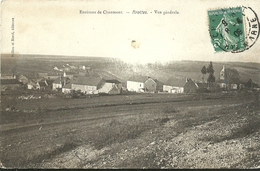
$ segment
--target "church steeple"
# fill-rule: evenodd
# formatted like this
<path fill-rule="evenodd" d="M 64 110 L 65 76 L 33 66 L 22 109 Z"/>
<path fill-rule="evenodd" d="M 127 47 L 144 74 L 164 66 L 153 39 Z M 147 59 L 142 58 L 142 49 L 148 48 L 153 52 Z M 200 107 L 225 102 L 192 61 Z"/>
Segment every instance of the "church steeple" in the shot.
<path fill-rule="evenodd" d="M 64 70 L 63 77 L 66 77 L 66 74 Z"/>
<path fill-rule="evenodd" d="M 223 68 L 220 72 L 220 79 L 223 80 L 225 79 L 225 65 L 223 65 Z"/>

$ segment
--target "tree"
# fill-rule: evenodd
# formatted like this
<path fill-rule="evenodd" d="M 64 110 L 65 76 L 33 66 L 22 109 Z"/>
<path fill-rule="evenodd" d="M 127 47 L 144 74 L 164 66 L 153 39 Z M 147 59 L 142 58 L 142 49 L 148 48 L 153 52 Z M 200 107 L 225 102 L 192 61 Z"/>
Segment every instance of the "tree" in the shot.
<path fill-rule="evenodd" d="M 211 74 L 209 73 L 214 74 L 214 71 L 212 62 L 210 60 L 210 63 L 208 67 L 207 68 L 207 73 L 208 73 Z"/>
<path fill-rule="evenodd" d="M 210 84 L 215 82 L 215 79 L 213 65 L 211 61 L 210 62 L 210 63 L 206 70 L 207 70 L 207 73 L 209 73 L 209 76 L 207 80 L 209 84 L 210 87 Z"/>
<path fill-rule="evenodd" d="M 225 69 L 225 79 L 228 84 L 233 84 L 231 83 L 236 84 L 234 83 L 238 84 L 239 82 L 240 77 L 238 71 L 236 69 L 232 69 L 229 68 Z"/>
<path fill-rule="evenodd" d="M 203 77 L 202 78 L 204 83 L 204 76 L 207 72 L 207 70 L 205 66 L 204 65 L 202 69 L 201 70 L 202 75 L 203 73 Z"/>
<path fill-rule="evenodd" d="M 214 83 L 215 81 L 215 76 L 211 73 L 210 72 L 208 79 L 206 80 L 210 83 Z"/>

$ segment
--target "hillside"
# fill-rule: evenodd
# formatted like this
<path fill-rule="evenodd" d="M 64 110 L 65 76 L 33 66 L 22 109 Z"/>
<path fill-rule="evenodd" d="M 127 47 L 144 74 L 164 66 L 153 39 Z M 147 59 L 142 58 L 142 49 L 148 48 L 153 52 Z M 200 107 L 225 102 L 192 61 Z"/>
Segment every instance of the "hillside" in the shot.
<path fill-rule="evenodd" d="M 204 64 L 207 68 L 209 61 L 172 61 L 165 64 L 157 63 L 140 64 L 136 64 L 126 63 L 120 60 L 113 58 L 86 57 L 52 56 L 28 55 L 21 55 L 14 58 L 2 56 L 1 63 L 1 75 L 12 75 L 12 71 L 21 72 L 26 76 L 30 78 L 35 77 L 35 74 L 40 72 L 55 73 L 54 66 L 59 68 L 67 64 L 75 66 L 83 65 L 90 68 L 94 71 L 105 77 L 117 78 L 122 81 L 126 81 L 130 77 L 135 74 L 147 75 L 158 79 L 163 82 L 165 82 L 171 77 L 185 77 L 192 78 L 201 82 L 202 78 L 202 74 L 200 71 Z M 216 79 L 220 78 L 219 77 L 219 73 L 224 64 L 226 68 L 232 68 L 238 70 L 240 76 L 242 81 L 246 82 L 251 78 L 255 82 L 260 83 L 260 79 L 259 75 L 260 71 L 260 64 L 258 63 L 227 62 L 216 62 L 212 61 L 215 72 Z M 207 78 L 207 75 L 204 77 Z"/>

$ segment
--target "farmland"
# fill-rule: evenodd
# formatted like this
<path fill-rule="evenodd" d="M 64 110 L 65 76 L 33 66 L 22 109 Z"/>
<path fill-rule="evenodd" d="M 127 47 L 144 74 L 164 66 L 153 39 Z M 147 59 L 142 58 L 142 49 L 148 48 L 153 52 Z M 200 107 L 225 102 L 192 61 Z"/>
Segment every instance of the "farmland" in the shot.
<path fill-rule="evenodd" d="M 259 101 L 256 101 L 258 94 L 242 92 L 233 94 L 197 95 L 137 94 L 131 95 L 104 96 L 82 99 L 35 99 L 13 103 L 14 111 L 5 111 L 5 107 L 14 99 L 6 99 L 2 96 L 1 107 L 1 161 L 3 166 L 19 168 L 61 168 L 254 168 L 260 166 L 259 157 L 259 130 L 260 114 Z M 25 112 L 32 108 L 34 112 Z"/>

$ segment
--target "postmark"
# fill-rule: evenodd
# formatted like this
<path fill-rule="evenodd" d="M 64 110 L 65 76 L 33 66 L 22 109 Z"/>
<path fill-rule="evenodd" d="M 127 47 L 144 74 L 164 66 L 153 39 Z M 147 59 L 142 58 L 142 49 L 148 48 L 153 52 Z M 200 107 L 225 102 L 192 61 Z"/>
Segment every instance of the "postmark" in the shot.
<path fill-rule="evenodd" d="M 235 53 L 242 52 L 249 49 L 254 45 L 257 40 L 259 36 L 259 21 L 256 13 L 252 9 L 251 7 L 246 7 L 241 7 L 229 8 L 213 10 L 208 11 L 209 23 L 209 30 L 212 44 L 216 52 L 230 52 Z"/>
<path fill-rule="evenodd" d="M 245 24 L 246 31 L 247 49 L 248 49 L 254 45 L 258 38 L 260 33 L 260 29 L 259 24 L 260 26 L 259 20 L 257 15 L 254 10 L 250 7 L 242 7 L 243 11 L 243 15 L 245 20 L 244 24 Z"/>

